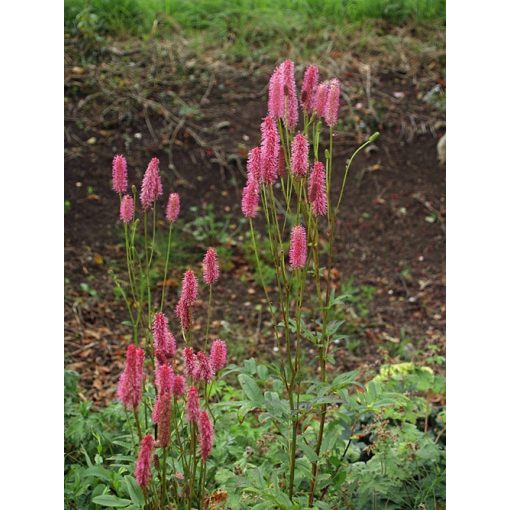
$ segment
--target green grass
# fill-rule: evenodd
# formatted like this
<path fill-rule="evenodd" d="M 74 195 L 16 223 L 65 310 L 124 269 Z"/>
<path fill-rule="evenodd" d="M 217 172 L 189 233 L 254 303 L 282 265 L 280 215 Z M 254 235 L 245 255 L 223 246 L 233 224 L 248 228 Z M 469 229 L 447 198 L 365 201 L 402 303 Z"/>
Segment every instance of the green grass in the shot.
<path fill-rule="evenodd" d="M 124 35 L 146 35 L 156 26 L 162 35 L 171 34 L 177 24 L 184 30 L 205 30 L 211 37 L 237 39 L 253 44 L 263 43 L 269 38 L 284 38 L 294 36 L 304 30 L 308 31 L 337 26 L 346 22 L 357 22 L 368 19 L 381 19 L 396 25 L 408 19 L 416 20 L 445 19 L 445 0 L 281 0 L 277 2 L 273 0 L 64 0 L 65 29 L 70 32 L 95 32 L 99 34 Z"/>

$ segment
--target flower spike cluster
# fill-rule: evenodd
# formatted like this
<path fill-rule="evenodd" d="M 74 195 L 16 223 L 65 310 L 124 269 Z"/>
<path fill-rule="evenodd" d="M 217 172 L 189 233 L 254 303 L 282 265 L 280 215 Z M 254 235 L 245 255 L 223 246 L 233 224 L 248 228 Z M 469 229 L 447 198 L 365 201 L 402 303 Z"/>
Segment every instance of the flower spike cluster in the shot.
<path fill-rule="evenodd" d="M 180 197 L 178 193 L 171 193 L 169 196 L 166 209 L 166 215 L 165 213 L 166 218 L 169 223 L 174 223 L 177 219 L 179 215 L 180 211 Z"/>
<path fill-rule="evenodd" d="M 152 453 L 154 445 L 154 440 L 152 435 L 146 435 L 142 440 L 135 469 L 135 475 L 137 483 L 143 488 L 147 487 L 151 478 L 151 473 Z"/>
<path fill-rule="evenodd" d="M 154 204 L 154 203 L 163 193 L 161 178 L 159 171 L 159 162 L 158 158 L 152 158 L 147 168 L 143 178 L 140 199 L 144 210 L 151 208 Z"/>
<path fill-rule="evenodd" d="M 317 216 L 326 214 L 328 205 L 327 201 L 326 184 L 324 166 L 322 162 L 315 162 L 309 179 L 308 196 L 313 214 Z"/>
<path fill-rule="evenodd" d="M 129 195 L 123 195 L 120 206 L 120 218 L 122 222 L 126 224 L 132 222 L 134 215 L 134 202 L 133 198 Z"/>
<path fill-rule="evenodd" d="M 209 248 L 206 253 L 203 260 L 203 278 L 205 283 L 210 286 L 214 284 L 218 279 L 220 275 L 219 266 L 216 252 L 213 248 Z"/>
<path fill-rule="evenodd" d="M 307 252 L 306 229 L 301 225 L 297 225 L 292 228 L 291 236 L 289 254 L 289 259 L 291 267 L 295 269 L 303 268 L 306 264 Z"/>

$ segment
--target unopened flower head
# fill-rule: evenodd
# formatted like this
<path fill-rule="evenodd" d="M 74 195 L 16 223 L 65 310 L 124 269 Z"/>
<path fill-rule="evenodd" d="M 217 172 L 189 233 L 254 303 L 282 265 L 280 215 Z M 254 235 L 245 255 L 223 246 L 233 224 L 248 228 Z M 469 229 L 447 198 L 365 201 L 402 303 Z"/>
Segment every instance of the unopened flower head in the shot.
<path fill-rule="evenodd" d="M 248 182 L 253 180 L 258 183 L 260 182 L 261 174 L 261 148 L 257 146 L 257 147 L 251 149 L 248 154 L 247 169 L 247 178 Z"/>
<path fill-rule="evenodd" d="M 309 114 L 313 113 L 313 108 L 315 99 L 316 91 L 318 85 L 319 77 L 319 71 L 317 66 L 313 65 L 309 65 L 306 70 L 304 76 L 301 92 L 301 104 L 303 109 Z"/>
<path fill-rule="evenodd" d="M 128 187 L 127 164 L 126 158 L 123 155 L 119 154 L 114 156 L 112 163 L 112 187 L 115 192 L 120 193 L 125 193 Z"/>
<path fill-rule="evenodd" d="M 148 209 L 153 206 L 154 203 L 163 193 L 161 178 L 159 171 L 159 160 L 156 158 L 152 158 L 147 168 L 143 178 L 140 199 L 144 209 Z"/>
<path fill-rule="evenodd" d="M 197 422 L 199 417 L 200 410 L 199 405 L 199 399 L 198 390 L 195 386 L 191 386 L 188 390 L 187 400 L 186 405 L 186 412 L 187 418 L 189 422 Z"/>
<path fill-rule="evenodd" d="M 174 336 L 169 329 L 167 317 L 161 312 L 157 312 L 154 316 L 152 327 L 155 351 L 159 351 L 165 356 L 167 361 L 175 356 L 176 348 L 176 341 Z"/>
<path fill-rule="evenodd" d="M 326 215 L 328 205 L 327 198 L 324 166 L 322 162 L 315 162 L 308 183 L 308 196 L 312 211 L 314 215 Z"/>
<path fill-rule="evenodd" d="M 171 193 L 169 196 L 166 209 L 166 218 L 169 223 L 174 223 L 177 219 L 179 215 L 180 211 L 180 197 L 178 193 Z"/>
<path fill-rule="evenodd" d="M 212 369 L 216 372 L 222 369 L 226 365 L 227 357 L 227 347 L 225 342 L 219 339 L 215 339 L 211 346 L 210 355 L 210 362 Z"/>
<path fill-rule="evenodd" d="M 205 462 L 210 454 L 212 447 L 214 437 L 214 433 L 213 426 L 208 414 L 204 409 L 200 413 L 198 425 L 199 427 L 199 431 L 201 454 L 202 460 Z"/>
<path fill-rule="evenodd" d="M 202 352 L 197 352 L 197 361 L 194 372 L 193 377 L 198 381 L 203 381 L 208 382 L 212 381 L 214 377 L 214 373 L 212 368 L 208 357 Z"/>
<path fill-rule="evenodd" d="M 125 366 L 120 378 L 117 390 L 118 399 L 122 402 L 127 409 L 136 409 L 141 401 L 142 396 L 143 380 L 144 350 L 132 344 L 127 347 Z"/>
<path fill-rule="evenodd" d="M 285 110 L 284 117 L 284 123 L 287 128 L 292 131 L 295 129 L 298 121 L 298 102 L 296 92 L 294 64 L 293 60 L 285 60 L 281 66 L 284 86 L 284 106 Z"/>
<path fill-rule="evenodd" d="M 207 285 L 211 285 L 215 283 L 219 278 L 220 274 L 216 251 L 212 248 L 209 248 L 206 253 L 203 260 L 203 277 L 204 281 Z"/>
<path fill-rule="evenodd" d="M 329 85 L 327 82 L 323 82 L 318 85 L 315 98 L 314 105 L 314 110 L 318 118 L 324 117 L 326 104 L 328 97 L 329 89 Z"/>
<path fill-rule="evenodd" d="M 134 216 L 134 201 L 131 195 L 123 195 L 120 206 L 120 218 L 122 222 L 126 224 L 131 222 Z"/>
<path fill-rule="evenodd" d="M 338 79 L 334 79 L 330 81 L 328 94 L 326 104 L 324 110 L 324 118 L 327 125 L 331 128 L 335 127 L 337 123 L 338 119 L 338 115 L 340 96 L 340 85 Z"/>
<path fill-rule="evenodd" d="M 261 151 L 261 182 L 265 184 L 272 184 L 276 181 L 278 173 L 278 163 L 280 148 L 280 140 L 275 122 L 273 118 L 268 115 L 263 121 L 261 125 L 261 134 L 262 138 Z"/>
<path fill-rule="evenodd" d="M 297 225 L 292 228 L 290 244 L 289 255 L 290 264 L 293 269 L 303 268 L 306 264 L 307 252 L 307 247 L 306 232 L 305 228 L 301 225 Z"/>
<path fill-rule="evenodd" d="M 259 201 L 259 188 L 257 182 L 253 180 L 249 180 L 243 190 L 242 195 L 242 211 L 244 216 L 248 218 L 255 218 L 257 214 L 258 207 Z"/>
<path fill-rule="evenodd" d="M 269 115 L 275 119 L 282 118 L 284 117 L 284 82 L 281 68 L 279 65 L 273 72 L 269 82 L 269 88 L 268 111 Z"/>
<path fill-rule="evenodd" d="M 294 175 L 299 176 L 305 176 L 308 169 L 308 160 L 309 144 L 307 138 L 303 134 L 299 133 L 294 137 L 292 142 L 291 151 L 291 170 Z"/>
<path fill-rule="evenodd" d="M 152 435 L 146 435 L 143 439 L 141 443 L 135 469 L 135 475 L 137 483 L 143 488 L 146 488 L 151 478 L 151 465 L 154 442 Z"/>

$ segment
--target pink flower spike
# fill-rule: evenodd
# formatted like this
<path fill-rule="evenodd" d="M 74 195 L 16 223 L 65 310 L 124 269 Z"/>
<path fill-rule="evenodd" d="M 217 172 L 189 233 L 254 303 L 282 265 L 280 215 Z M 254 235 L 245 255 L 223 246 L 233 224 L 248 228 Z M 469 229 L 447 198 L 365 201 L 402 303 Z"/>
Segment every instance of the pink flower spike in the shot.
<path fill-rule="evenodd" d="M 220 274 L 216 251 L 212 248 L 209 248 L 206 253 L 203 260 L 203 277 L 204 281 L 207 285 L 211 285 L 215 283 L 219 278 Z"/>
<path fill-rule="evenodd" d="M 157 447 L 164 448 L 169 444 L 170 430 L 171 408 L 171 397 L 170 393 L 164 393 L 158 396 L 159 407 L 158 426 L 158 438 Z"/>
<path fill-rule="evenodd" d="M 156 385 L 158 389 L 158 393 L 169 393 L 172 391 L 174 383 L 175 375 L 171 366 L 167 364 L 160 365 L 158 364 L 156 371 Z"/>
<path fill-rule="evenodd" d="M 311 206 L 313 214 L 317 216 L 326 214 L 328 206 L 327 200 L 325 176 L 324 165 L 320 162 L 314 162 L 313 169 L 309 179 L 308 188 L 308 196 Z"/>
<path fill-rule="evenodd" d="M 265 184 L 272 184 L 276 181 L 278 173 L 278 163 L 280 148 L 280 140 L 275 122 L 269 115 L 263 121 L 261 125 L 262 144 L 261 145 L 261 182 Z"/>
<path fill-rule="evenodd" d="M 200 409 L 199 408 L 199 399 L 198 390 L 195 386 L 191 386 L 188 391 L 186 407 L 187 420 L 190 422 L 196 422 L 198 421 Z"/>
<path fill-rule="evenodd" d="M 112 187 L 114 191 L 120 194 L 126 192 L 128 187 L 127 164 L 126 158 L 123 155 L 119 154 L 114 157 L 112 163 Z"/>
<path fill-rule="evenodd" d="M 210 454 L 212 447 L 214 436 L 214 432 L 212 423 L 207 412 L 204 410 L 200 412 L 198 427 L 199 425 L 199 430 L 201 453 L 202 460 L 205 462 Z"/>
<path fill-rule="evenodd" d="M 255 147 L 250 150 L 248 154 L 247 169 L 247 179 L 249 183 L 252 180 L 258 183 L 260 182 L 261 174 L 261 147 Z"/>
<path fill-rule="evenodd" d="M 304 76 L 301 92 L 301 103 L 303 110 L 310 114 L 313 112 L 313 108 L 318 84 L 319 76 L 319 71 L 317 66 L 313 65 L 309 65 L 306 70 Z"/>
<path fill-rule="evenodd" d="M 269 82 L 268 114 L 274 119 L 283 118 L 284 116 L 284 87 L 283 78 L 280 65 L 273 72 Z"/>
<path fill-rule="evenodd" d="M 308 162 L 309 144 L 307 138 L 303 134 L 299 133 L 294 138 L 292 142 L 291 149 L 291 170 L 294 175 L 299 176 L 305 176 L 308 169 Z"/>
<path fill-rule="evenodd" d="M 213 380 L 214 374 L 213 370 L 210 364 L 209 358 L 202 352 L 197 352 L 197 364 L 195 365 L 194 378 L 199 381 L 209 382 Z"/>
<path fill-rule="evenodd" d="M 175 356 L 176 350 L 176 341 L 168 326 L 168 319 L 163 313 L 157 312 L 154 316 L 152 327 L 152 331 L 154 342 L 155 352 L 159 351 L 166 358 L 165 361 L 168 361 Z"/>
<path fill-rule="evenodd" d="M 152 453 L 154 445 L 154 440 L 152 435 L 146 435 L 143 439 L 140 446 L 138 458 L 136 463 L 135 472 L 136 481 L 142 488 L 146 488 L 151 478 L 151 469 Z"/>
<path fill-rule="evenodd" d="M 340 85 L 338 79 L 332 79 L 330 83 L 327 99 L 324 111 L 324 117 L 327 125 L 331 128 L 335 127 L 338 121 L 338 114 L 340 98 Z"/>
<path fill-rule="evenodd" d="M 178 302 L 176 306 L 175 312 L 180 320 L 181 328 L 187 331 L 191 326 L 191 313 L 190 306 L 186 305 L 181 298 Z"/>
<path fill-rule="evenodd" d="M 193 349 L 190 347 L 185 347 L 183 351 L 184 361 L 184 368 L 186 376 L 190 378 L 194 377 L 195 370 L 197 363 L 197 359 L 195 354 L 193 353 Z"/>
<path fill-rule="evenodd" d="M 180 298 L 185 305 L 190 306 L 194 304 L 197 299 L 198 295 L 198 282 L 196 276 L 192 270 L 187 270 L 184 275 L 182 285 Z"/>
<path fill-rule="evenodd" d="M 257 214 L 258 205 L 259 201 L 259 191 L 257 182 L 253 181 L 248 181 L 242 192 L 242 203 L 241 203 L 243 215 L 248 218 L 255 218 Z"/>
<path fill-rule="evenodd" d="M 142 397 L 143 381 L 144 350 L 132 344 L 127 347 L 125 366 L 120 378 L 117 390 L 117 396 L 127 409 L 137 409 Z"/>
<path fill-rule="evenodd" d="M 131 222 L 133 218 L 134 214 L 134 202 L 133 198 L 129 195 L 123 195 L 120 206 L 120 218 L 123 223 L 127 224 Z"/>
<path fill-rule="evenodd" d="M 284 123 L 287 128 L 292 131 L 296 128 L 298 120 L 298 102 L 296 92 L 294 64 L 293 60 L 285 60 L 281 66 L 284 86 L 284 107 L 285 105 Z"/>
<path fill-rule="evenodd" d="M 166 209 L 166 218 L 169 223 L 174 223 L 177 219 L 179 215 L 180 211 L 180 197 L 178 193 L 171 193 L 169 196 Z"/>
<path fill-rule="evenodd" d="M 210 362 L 212 369 L 216 372 L 222 369 L 226 365 L 227 357 L 227 347 L 224 341 L 217 339 L 211 344 L 210 357 Z"/>
<path fill-rule="evenodd" d="M 319 84 L 317 89 L 314 103 L 314 109 L 316 114 L 318 118 L 324 117 L 325 112 L 325 108 L 328 97 L 329 90 L 329 86 L 327 82 L 323 82 Z"/>
<path fill-rule="evenodd" d="M 306 232 L 305 228 L 301 225 L 297 225 L 292 228 L 291 236 L 289 254 L 290 264 L 293 269 L 303 268 L 305 266 L 307 255 L 307 247 Z"/>
<path fill-rule="evenodd" d="M 161 178 L 159 172 L 159 160 L 156 158 L 152 158 L 147 168 L 143 178 L 140 198 L 142 205 L 145 210 L 153 206 L 154 203 L 163 193 Z"/>
<path fill-rule="evenodd" d="M 173 387 L 172 391 L 175 398 L 179 397 L 183 395 L 185 391 L 185 378 L 181 375 L 176 375 L 174 379 Z"/>

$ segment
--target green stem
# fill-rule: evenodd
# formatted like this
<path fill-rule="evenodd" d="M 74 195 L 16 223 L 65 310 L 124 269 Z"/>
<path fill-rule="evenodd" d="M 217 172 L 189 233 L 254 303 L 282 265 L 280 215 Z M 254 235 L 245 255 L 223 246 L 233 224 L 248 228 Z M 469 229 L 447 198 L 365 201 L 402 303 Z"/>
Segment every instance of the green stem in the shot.
<path fill-rule="evenodd" d="M 172 229 L 173 224 L 170 222 L 167 243 L 167 249 L 165 263 L 164 275 L 162 289 L 162 293 L 160 309 L 161 313 L 163 311 L 166 295 L 166 285 L 168 270 L 168 266 L 169 262 L 171 245 Z"/>

